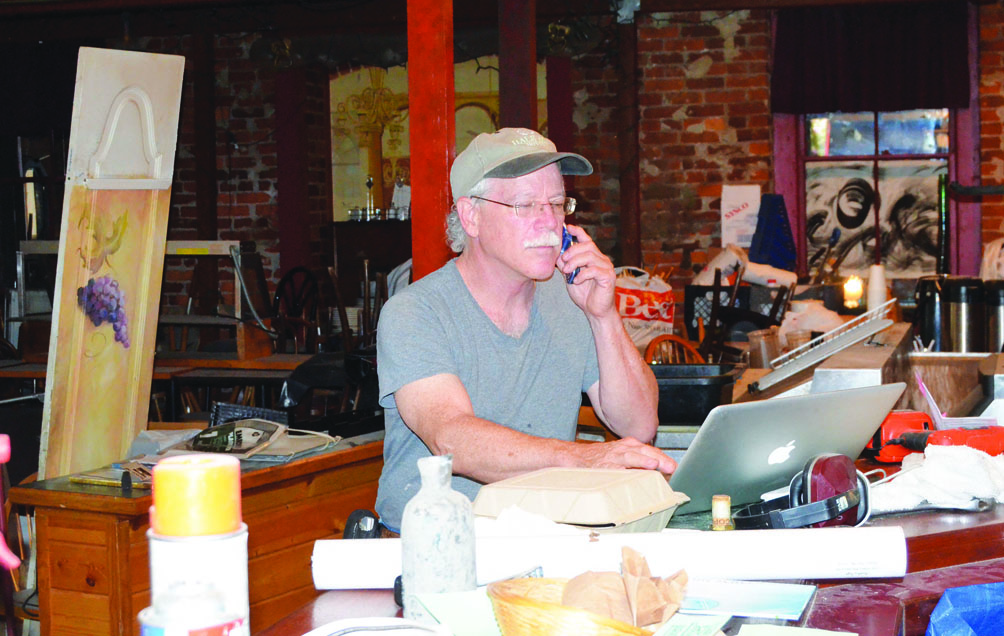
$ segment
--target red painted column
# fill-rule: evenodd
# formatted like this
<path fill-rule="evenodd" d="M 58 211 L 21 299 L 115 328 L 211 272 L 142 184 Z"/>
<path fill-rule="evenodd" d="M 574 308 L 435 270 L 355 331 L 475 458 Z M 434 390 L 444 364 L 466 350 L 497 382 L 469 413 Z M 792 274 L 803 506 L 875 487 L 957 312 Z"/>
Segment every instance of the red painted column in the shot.
<path fill-rule="evenodd" d="M 453 0 L 408 0 L 407 13 L 411 196 L 413 279 L 417 279 L 435 270 L 453 256 L 445 240 L 445 217 L 452 203 L 449 185 L 449 171 L 455 152 L 453 25 Z"/>
<path fill-rule="evenodd" d="M 536 84 L 536 0 L 499 0 L 499 111 L 500 127 L 522 127 L 536 130 L 538 126 Z"/>

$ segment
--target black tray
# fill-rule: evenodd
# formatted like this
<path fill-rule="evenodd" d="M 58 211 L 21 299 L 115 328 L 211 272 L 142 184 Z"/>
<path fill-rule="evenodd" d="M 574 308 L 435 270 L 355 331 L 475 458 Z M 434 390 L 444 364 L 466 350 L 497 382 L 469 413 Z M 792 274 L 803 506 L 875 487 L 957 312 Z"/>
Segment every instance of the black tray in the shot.
<path fill-rule="evenodd" d="M 674 364 L 672 365 L 651 365 L 659 386 L 659 403 L 658 414 L 661 425 L 700 425 L 712 409 L 721 404 L 728 404 L 732 402 L 734 384 L 746 366 L 735 364 Z"/>

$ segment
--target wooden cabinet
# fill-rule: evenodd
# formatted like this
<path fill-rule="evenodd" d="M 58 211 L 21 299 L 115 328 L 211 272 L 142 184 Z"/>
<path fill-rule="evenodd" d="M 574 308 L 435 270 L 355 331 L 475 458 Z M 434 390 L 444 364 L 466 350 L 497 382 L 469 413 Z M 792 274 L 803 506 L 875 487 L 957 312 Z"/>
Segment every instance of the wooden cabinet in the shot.
<path fill-rule="evenodd" d="M 411 257 L 411 220 L 364 221 L 335 222 L 334 226 L 337 272 L 342 299 L 348 305 L 354 305 L 361 296 L 361 282 L 363 278 L 363 260 L 369 260 L 371 281 L 376 272 L 388 273 L 395 267 Z"/>
<path fill-rule="evenodd" d="M 63 477 L 12 488 L 11 499 L 14 503 L 34 507 L 36 520 L 37 578 L 42 636 L 139 635 L 138 613 L 150 604 L 148 541 L 148 511 L 152 501 L 149 491 L 82 485 Z M 244 521 L 248 526 L 250 624 L 254 633 L 264 629 L 319 594 L 313 587 L 310 558 L 315 540 L 341 538 L 347 516 L 356 508 L 373 508 L 382 461 L 382 441 L 350 449 L 324 453 L 287 464 L 242 473 L 242 505 Z"/>

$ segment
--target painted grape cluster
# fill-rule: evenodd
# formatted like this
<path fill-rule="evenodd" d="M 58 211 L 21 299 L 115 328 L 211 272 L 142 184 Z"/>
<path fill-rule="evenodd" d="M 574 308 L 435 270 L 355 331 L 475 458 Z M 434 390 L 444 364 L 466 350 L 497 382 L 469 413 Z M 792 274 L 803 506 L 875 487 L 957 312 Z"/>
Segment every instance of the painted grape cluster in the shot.
<path fill-rule="evenodd" d="M 84 311 L 94 325 L 99 326 L 106 321 L 111 324 L 115 333 L 115 341 L 120 342 L 125 348 L 129 348 L 130 344 L 127 328 L 127 321 L 124 304 L 124 297 L 117 281 L 109 276 L 90 279 L 85 287 L 78 288 L 77 293 L 78 304 Z"/>

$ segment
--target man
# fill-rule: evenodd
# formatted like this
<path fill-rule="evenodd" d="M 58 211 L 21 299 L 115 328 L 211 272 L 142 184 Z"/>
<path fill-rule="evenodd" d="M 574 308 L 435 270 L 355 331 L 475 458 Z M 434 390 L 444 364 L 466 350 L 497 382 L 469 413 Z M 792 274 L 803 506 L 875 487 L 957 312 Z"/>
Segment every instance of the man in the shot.
<path fill-rule="evenodd" d="M 399 531 L 403 507 L 421 486 L 415 461 L 430 454 L 453 454 L 453 487 L 473 499 L 480 485 L 549 466 L 656 469 L 671 474 L 676 464 L 660 450 L 642 443 L 653 440 L 657 427 L 658 390 L 655 378 L 628 337 L 615 306 L 615 273 L 611 262 L 579 227 L 567 229 L 578 240 L 559 256 L 564 216 L 574 209 L 574 201 L 566 197 L 562 174 L 587 175 L 593 171 L 589 162 L 578 154 L 557 152 L 554 144 L 532 130 L 506 129 L 478 136 L 455 160 L 450 174 L 454 203 L 447 222 L 448 238 L 458 257 L 395 295 L 383 308 L 377 332 L 380 403 L 385 409 L 384 468 L 380 480 L 376 509 L 387 529 Z M 598 417 L 622 439 L 589 445 L 574 441 L 582 391 L 587 393 Z M 566 276 L 577 271 L 573 284 L 566 283 Z"/>

